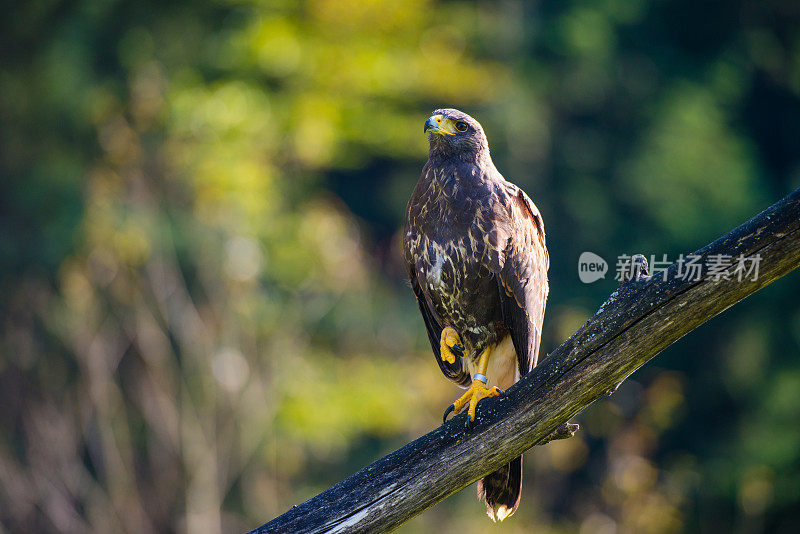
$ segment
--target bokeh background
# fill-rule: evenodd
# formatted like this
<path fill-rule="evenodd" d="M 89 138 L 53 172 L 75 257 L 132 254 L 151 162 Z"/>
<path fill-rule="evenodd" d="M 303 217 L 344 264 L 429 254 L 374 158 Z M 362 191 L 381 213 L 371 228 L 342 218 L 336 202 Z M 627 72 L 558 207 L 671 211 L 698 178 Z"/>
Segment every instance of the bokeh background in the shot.
<path fill-rule="evenodd" d="M 459 393 L 435 365 L 399 256 L 403 210 L 427 154 L 422 122 L 436 106 L 460 107 L 483 122 L 500 172 L 530 193 L 544 215 L 552 264 L 543 351 L 548 353 L 590 316 L 617 285 L 612 276 L 617 255 L 636 253 L 676 256 L 694 251 L 800 185 L 800 4 L 792 1 L 541 0 L 537 2 L 434 2 L 422 0 L 188 1 L 39 0 L 6 4 L 0 33 L 0 532 L 240 532 L 257 526 L 437 425 L 443 408 Z M 800 275 L 795 272 L 699 328 L 634 375 L 612 397 L 598 401 L 576 419 L 583 427 L 576 437 L 528 452 L 522 505 L 516 515 L 492 531 L 552 533 L 799 532 L 800 521 Z M 400 529 L 404 533 L 483 532 L 490 526 L 472 486 L 429 510 Z M 576 258 L 587 249 L 608 259 L 612 273 L 593 285 L 579 283 Z"/>

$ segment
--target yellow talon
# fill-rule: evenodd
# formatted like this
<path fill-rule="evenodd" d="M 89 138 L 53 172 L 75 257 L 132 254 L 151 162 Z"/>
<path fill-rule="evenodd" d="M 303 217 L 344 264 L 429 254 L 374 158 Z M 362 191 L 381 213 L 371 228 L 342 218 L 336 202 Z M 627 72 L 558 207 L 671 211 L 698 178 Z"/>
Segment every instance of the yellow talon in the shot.
<path fill-rule="evenodd" d="M 478 402 L 485 398 L 501 395 L 501 391 L 496 387 L 489 388 L 480 380 L 474 378 L 471 387 L 458 399 L 453 404 L 453 413 L 458 414 L 467 404 L 469 405 L 468 412 L 470 421 L 474 421 Z"/>
<path fill-rule="evenodd" d="M 477 374 L 475 373 L 471 386 L 464 394 L 453 403 L 452 408 L 445 413 L 445 417 L 450 410 L 457 414 L 468 404 L 469 421 L 474 421 L 477 405 L 480 400 L 488 397 L 499 396 L 502 392 L 496 387 L 488 388 L 485 382 L 486 378 L 485 374 L 488 367 L 488 362 L 490 354 L 490 349 L 486 348 L 479 358 Z"/>
<path fill-rule="evenodd" d="M 442 360 L 452 364 L 456 362 L 456 355 L 462 358 L 464 349 L 457 331 L 453 328 L 448 326 L 443 329 L 440 340 L 440 356 Z"/>

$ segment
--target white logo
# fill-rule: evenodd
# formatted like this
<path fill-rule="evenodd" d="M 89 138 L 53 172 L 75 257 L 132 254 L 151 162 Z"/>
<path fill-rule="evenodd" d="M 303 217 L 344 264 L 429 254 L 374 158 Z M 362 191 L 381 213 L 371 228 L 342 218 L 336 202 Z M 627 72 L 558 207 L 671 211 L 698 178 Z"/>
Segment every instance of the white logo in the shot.
<path fill-rule="evenodd" d="M 581 282 L 588 284 L 604 278 L 608 270 L 608 264 L 604 259 L 596 254 L 587 251 L 582 253 L 579 258 L 578 265 L 578 274 Z"/>

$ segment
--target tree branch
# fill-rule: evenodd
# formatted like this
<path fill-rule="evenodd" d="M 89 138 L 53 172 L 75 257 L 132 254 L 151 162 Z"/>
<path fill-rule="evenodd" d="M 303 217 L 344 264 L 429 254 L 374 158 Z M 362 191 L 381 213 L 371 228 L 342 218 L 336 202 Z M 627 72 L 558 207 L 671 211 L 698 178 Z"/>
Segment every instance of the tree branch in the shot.
<path fill-rule="evenodd" d="M 612 393 L 623 380 L 670 344 L 735 303 L 796 268 L 800 263 L 800 188 L 754 218 L 696 252 L 706 266 L 713 264 L 715 255 L 721 254 L 734 260 L 718 279 L 705 275 L 695 281 L 679 272 L 686 267 L 675 262 L 664 275 L 647 276 L 643 257 L 634 256 L 633 265 L 639 269 L 615 291 L 591 319 L 501 397 L 481 401 L 474 426 L 467 431 L 463 413 L 442 426 L 368 466 L 320 494 L 256 529 L 252 533 L 383 532 L 392 530 L 424 510 L 510 461 L 532 446 L 567 435 L 576 428 L 565 426 L 567 420 L 601 397 Z M 757 278 L 745 277 L 740 281 L 735 269 L 737 257 L 760 257 Z"/>

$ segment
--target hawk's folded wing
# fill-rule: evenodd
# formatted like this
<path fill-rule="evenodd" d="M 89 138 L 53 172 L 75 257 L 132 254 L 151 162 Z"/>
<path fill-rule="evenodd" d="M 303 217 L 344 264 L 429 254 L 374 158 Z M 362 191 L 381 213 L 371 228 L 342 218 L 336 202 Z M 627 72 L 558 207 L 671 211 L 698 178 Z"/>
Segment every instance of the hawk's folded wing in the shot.
<path fill-rule="evenodd" d="M 415 269 L 411 268 L 409 272 L 410 281 L 419 306 L 436 360 L 443 374 L 448 378 L 461 385 L 466 387 L 471 384 L 471 377 L 464 363 L 463 358 L 456 358 L 455 363 L 450 363 L 443 360 L 440 356 L 440 339 L 443 328 L 436 319 L 436 317 L 419 284 L 416 274 Z"/>
<path fill-rule="evenodd" d="M 499 203 L 503 208 L 504 213 L 496 219 L 497 254 L 490 255 L 491 267 L 497 278 L 504 322 L 511 332 L 513 344 L 517 353 L 520 375 L 525 375 L 536 365 L 548 290 L 547 273 L 549 262 L 542 218 L 537 208 L 524 192 L 514 185 L 507 182 L 503 184 L 503 197 Z"/>

